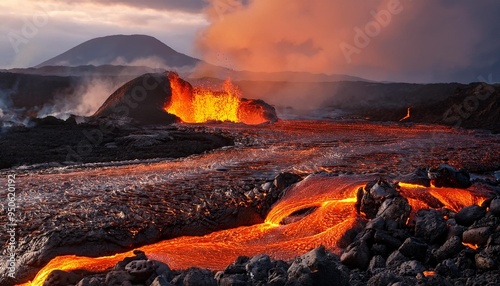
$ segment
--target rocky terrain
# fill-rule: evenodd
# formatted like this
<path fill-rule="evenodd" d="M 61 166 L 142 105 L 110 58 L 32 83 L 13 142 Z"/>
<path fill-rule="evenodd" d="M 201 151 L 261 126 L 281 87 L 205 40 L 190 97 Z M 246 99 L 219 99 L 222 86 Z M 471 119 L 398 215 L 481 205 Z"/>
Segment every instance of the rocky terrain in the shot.
<path fill-rule="evenodd" d="M 243 77 L 233 81 L 241 90 L 244 97 L 252 99 L 262 99 L 278 109 L 278 115 L 285 119 L 288 113 L 292 114 L 291 118 L 337 119 L 348 118 L 358 118 L 368 120 L 397 122 L 405 116 L 409 107 L 412 115 L 403 122 L 430 123 L 472 129 L 485 129 L 498 132 L 499 97 L 498 86 L 493 84 L 477 83 L 466 84 L 454 83 L 430 84 L 382 83 L 359 81 L 326 81 L 314 82 L 291 75 L 290 78 L 248 80 Z M 44 67 L 24 71 L 18 70 L 7 72 L 0 72 L 0 101 L 7 102 L 10 111 L 16 111 L 17 117 L 21 119 L 38 114 L 42 108 L 56 105 L 63 99 L 69 101 L 79 100 L 77 91 L 88 89 L 88 85 L 94 81 L 106 82 L 108 86 L 119 87 L 145 73 L 156 73 L 161 71 L 149 68 L 117 66 L 82 66 L 78 67 Z M 180 75 L 197 86 L 220 86 L 223 80 L 214 78 L 188 78 L 189 74 L 183 73 Z"/>
<path fill-rule="evenodd" d="M 368 176 L 378 175 L 394 179 L 422 164 L 435 165 L 444 162 L 463 167 L 476 174 L 475 181 L 480 184 L 483 176 L 494 178 L 493 171 L 500 169 L 499 161 L 498 136 L 480 132 L 469 132 L 434 126 L 417 125 L 409 127 L 399 125 L 369 124 L 357 122 L 281 121 L 271 125 L 252 126 L 216 123 L 190 126 L 177 124 L 147 131 L 138 126 L 135 135 L 120 144 L 120 135 L 113 139 L 117 147 L 131 145 L 126 154 L 135 143 L 154 141 L 167 134 L 183 137 L 176 132 L 208 134 L 217 138 L 231 138 L 235 145 L 176 160 L 139 160 L 118 164 L 49 164 L 31 167 L 20 167 L 2 170 L 4 174 L 17 173 L 17 198 L 22 205 L 18 230 L 18 283 L 33 278 L 36 272 L 55 256 L 69 254 L 101 256 L 128 250 L 181 235 L 198 235 L 219 229 L 261 222 L 266 212 L 279 197 L 280 190 L 294 181 L 272 183 L 277 174 L 284 171 L 298 173 L 300 178 L 311 172 L 326 171 L 334 175 L 362 174 Z M 25 144 L 27 138 L 21 134 L 17 142 Z M 2 276 L 2 283 L 11 283 Z M 4 183 L 5 176 L 1 176 L 0 182 Z"/>
<path fill-rule="evenodd" d="M 446 97 L 439 99 L 439 97 L 435 98 L 431 101 L 418 103 L 409 103 L 410 113 L 410 117 L 404 122 L 415 122 L 439 124 L 471 129 L 486 129 L 497 133 L 500 132 L 500 86 L 482 83 L 472 83 L 468 85 L 456 85 L 453 91 Z M 367 109 L 363 112 L 353 112 L 356 114 L 367 116 L 372 120 L 393 121 L 397 121 L 401 119 L 402 115 L 406 115 L 406 107 L 391 109 L 375 105 L 373 108 Z"/>
<path fill-rule="evenodd" d="M 495 181 L 488 181 L 492 191 L 489 196 L 480 206 L 472 205 L 455 212 L 443 207 L 413 211 L 407 199 L 398 192 L 398 185 L 383 180 L 373 181 L 358 190 L 358 199 L 355 205 L 357 211 L 366 217 L 367 223 L 339 257 L 321 246 L 290 261 L 275 260 L 264 253 L 251 257 L 241 256 L 223 270 L 215 272 L 194 267 L 181 271 L 173 270 L 165 263 L 148 259 L 147 254 L 138 250 L 134 252 L 135 256 L 126 258 L 106 273 L 92 274 L 81 272 L 52 271 L 43 285 L 153 285 L 332 285 L 369 285 L 373 286 L 392 285 L 495 285 L 500 283 L 499 237 L 500 231 L 500 178 Z M 420 169 L 401 178 L 406 179 L 411 178 L 425 184 L 439 184 L 444 187 L 471 187 L 469 174 L 446 165 L 433 169 Z M 275 180 L 274 185 L 280 184 L 282 177 Z"/>
<path fill-rule="evenodd" d="M 189 155 L 202 153 L 217 148 L 234 144 L 231 139 L 219 135 L 193 132 L 183 132 L 172 126 L 146 126 L 129 121 L 119 120 L 89 120 L 85 123 L 77 124 L 75 117 L 71 117 L 65 121 L 52 117 L 41 119 L 33 119 L 34 127 L 17 126 L 9 128 L 0 135 L 0 168 L 7 168 L 23 166 L 30 166 L 34 168 L 65 166 L 81 163 L 89 163 L 136 160 L 143 159 L 174 158 L 185 157 Z"/>
<path fill-rule="evenodd" d="M 500 85 L 494 83 L 491 75 L 477 83 L 444 83 L 422 84 L 372 81 L 344 74 L 317 74 L 305 72 L 250 72 L 218 67 L 178 52 L 153 37 L 142 35 L 116 35 L 92 39 L 34 67 L 0 70 L 0 186 L 0 197 L 9 199 L 0 208 L 11 223 L 0 233 L 1 255 L 12 259 L 0 265 L 0 285 L 88 286 L 235 285 L 364 285 L 377 286 L 426 285 L 481 286 L 500 285 Z"/>

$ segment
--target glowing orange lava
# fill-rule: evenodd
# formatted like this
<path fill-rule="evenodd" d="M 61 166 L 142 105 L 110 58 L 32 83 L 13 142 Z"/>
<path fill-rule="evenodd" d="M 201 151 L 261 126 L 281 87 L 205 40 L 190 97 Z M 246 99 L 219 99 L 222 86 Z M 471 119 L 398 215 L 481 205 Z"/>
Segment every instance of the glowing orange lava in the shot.
<path fill-rule="evenodd" d="M 400 122 L 405 120 L 409 118 L 410 118 L 410 107 L 408 107 L 407 111 L 407 115 L 402 118 L 399 120 Z"/>
<path fill-rule="evenodd" d="M 433 271 L 423 271 L 423 275 L 426 277 L 430 277 L 435 275 L 435 272 Z"/>
<path fill-rule="evenodd" d="M 164 110 L 179 117 L 183 122 L 190 123 L 201 123 L 209 121 L 225 121 L 250 124 L 258 124 L 270 121 L 263 116 L 263 111 L 257 106 L 252 105 L 248 102 L 241 99 L 238 89 L 229 81 L 224 82 L 223 87 L 223 91 L 214 91 L 202 88 L 193 88 L 186 82 L 180 79 L 178 75 L 174 73 L 169 73 L 168 75 L 171 87 L 171 100 L 165 104 Z"/>
<path fill-rule="evenodd" d="M 488 193 L 482 190 L 472 188 L 468 189 L 445 188 L 427 187 L 420 185 L 403 183 L 399 183 L 401 194 L 408 199 L 413 211 L 415 212 L 420 209 L 425 208 L 436 208 L 435 203 L 432 202 L 438 202 L 445 207 L 456 212 L 460 211 L 463 207 L 475 204 L 479 205 L 488 197 Z"/>
<path fill-rule="evenodd" d="M 368 177 L 344 176 L 329 177 L 329 176 L 312 175 L 287 190 L 282 199 L 274 205 L 264 222 L 260 224 L 219 231 L 203 236 L 181 237 L 152 244 L 140 248 L 149 258 L 166 263 L 173 269 L 185 269 L 192 266 L 221 270 L 241 255 L 253 256 L 258 254 L 265 253 L 276 259 L 290 260 L 320 245 L 340 255 L 341 249 L 338 244 L 346 231 L 360 225 L 362 218 L 357 215 L 354 207 L 357 189 L 365 185 Z M 431 201 L 436 200 L 455 211 L 465 206 L 480 202 L 486 195 L 480 192 L 447 188 L 436 188 L 400 183 L 400 191 L 403 196 L 407 197 L 414 211 L 432 205 Z M 33 282 L 24 285 L 41 285 L 51 271 L 58 269 L 67 271 L 83 269 L 97 272 L 107 270 L 126 257 L 133 256 L 133 251 L 105 257 L 93 258 L 70 255 L 57 257 L 50 261 L 36 276 Z M 311 210 L 305 215 L 298 215 L 298 218 L 286 223 L 286 219 L 304 210 Z"/>
<path fill-rule="evenodd" d="M 472 249 L 475 250 L 479 247 L 478 246 L 474 244 L 471 244 L 462 242 L 463 245 Z"/>
<path fill-rule="evenodd" d="M 313 176 L 303 181 L 287 191 L 286 195 L 272 208 L 264 223 L 251 226 L 220 231 L 199 237 L 181 237 L 146 246 L 140 248 L 149 258 L 161 261 L 168 264 L 172 269 L 183 269 L 194 266 L 216 270 L 223 269 L 241 255 L 251 256 L 263 253 L 269 254 L 272 258 L 289 260 L 319 245 L 324 245 L 329 249 L 339 254 L 341 249 L 336 245 L 344 233 L 359 223 L 359 219 L 353 206 L 356 200 L 356 192 L 366 178 L 352 177 L 329 177 Z M 88 269 L 94 271 L 102 271 L 111 267 L 124 258 L 133 256 L 133 251 L 110 256 L 97 258 L 81 257 L 70 255 L 57 257 L 50 261 L 37 275 L 31 284 L 25 285 L 41 285 L 51 271 L 58 269 L 67 271 L 81 269 Z M 318 207 L 314 212 L 295 222 L 285 225 L 279 224 L 287 217 L 295 212 L 310 207 Z"/>

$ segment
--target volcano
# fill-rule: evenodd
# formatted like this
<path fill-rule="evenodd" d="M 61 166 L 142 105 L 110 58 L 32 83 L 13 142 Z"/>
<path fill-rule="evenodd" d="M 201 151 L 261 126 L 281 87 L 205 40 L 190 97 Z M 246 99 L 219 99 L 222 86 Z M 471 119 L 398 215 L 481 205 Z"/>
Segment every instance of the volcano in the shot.
<path fill-rule="evenodd" d="M 155 38 L 147 35 L 113 35 L 91 39 L 63 53 L 36 66 L 37 68 L 47 66 L 71 66 L 94 65 L 124 65 L 148 59 L 153 59 L 159 63 L 171 67 L 193 67 L 201 61 L 176 51 Z"/>
<path fill-rule="evenodd" d="M 174 72 L 168 72 L 164 74 L 145 74 L 128 82 L 113 93 L 95 113 L 93 117 L 125 117 L 136 121 L 142 124 L 169 124 L 179 121 L 190 123 L 200 123 L 210 121 L 225 121 L 249 124 L 258 124 L 278 121 L 275 108 L 261 100 L 257 100 L 241 98 L 238 89 L 228 82 L 224 83 L 223 91 L 216 91 L 206 88 L 195 88 L 181 78 Z"/>

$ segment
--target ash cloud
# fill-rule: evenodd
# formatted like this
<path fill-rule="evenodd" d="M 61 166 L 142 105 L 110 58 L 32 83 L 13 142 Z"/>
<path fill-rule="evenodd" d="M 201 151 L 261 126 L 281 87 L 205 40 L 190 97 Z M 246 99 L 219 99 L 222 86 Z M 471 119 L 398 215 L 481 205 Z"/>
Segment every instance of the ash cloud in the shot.
<path fill-rule="evenodd" d="M 416 1 L 402 0 L 363 1 L 319 0 L 315 1 L 255 0 L 246 4 L 221 7 L 221 3 L 232 3 L 236 1 L 212 0 L 212 7 L 205 11 L 211 22 L 198 38 L 197 47 L 205 60 L 214 64 L 221 64 L 233 69 L 259 71 L 302 71 L 332 74 L 348 74 L 378 80 L 419 82 L 460 81 L 466 82 L 475 81 L 478 75 L 500 71 L 500 64 L 494 53 L 500 48 L 500 33 L 494 24 L 500 11 L 500 2 L 491 0 L 472 3 L 464 0 Z M 342 43 L 347 43 L 359 49 L 349 61 L 341 47 Z M 362 46 L 355 45 L 358 30 L 371 34 Z M 395 6 L 399 12 L 390 14 L 390 19 L 385 21 L 377 16 Z M 368 27 L 372 21 L 378 22 L 379 28 Z"/>

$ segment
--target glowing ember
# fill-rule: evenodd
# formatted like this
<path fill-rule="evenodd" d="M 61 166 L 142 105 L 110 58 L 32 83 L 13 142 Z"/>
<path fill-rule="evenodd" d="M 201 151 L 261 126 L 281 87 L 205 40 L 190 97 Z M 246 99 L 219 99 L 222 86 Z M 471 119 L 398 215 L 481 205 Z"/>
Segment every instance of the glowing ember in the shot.
<path fill-rule="evenodd" d="M 479 247 L 478 246 L 474 244 L 471 244 L 462 242 L 463 245 L 472 249 L 475 250 Z"/>
<path fill-rule="evenodd" d="M 259 124 L 270 121 L 265 115 L 264 107 L 250 104 L 250 101 L 241 99 L 238 89 L 229 81 L 224 82 L 223 87 L 223 91 L 214 91 L 202 88 L 193 88 L 186 82 L 180 79 L 176 73 L 169 73 L 168 76 L 170 82 L 172 93 L 170 101 L 166 103 L 164 110 L 179 117 L 183 122 L 190 123 L 200 123 L 210 121 L 225 121 L 250 124 Z"/>
<path fill-rule="evenodd" d="M 434 276 L 435 274 L 435 272 L 433 271 L 423 271 L 423 275 L 426 277 Z"/>

